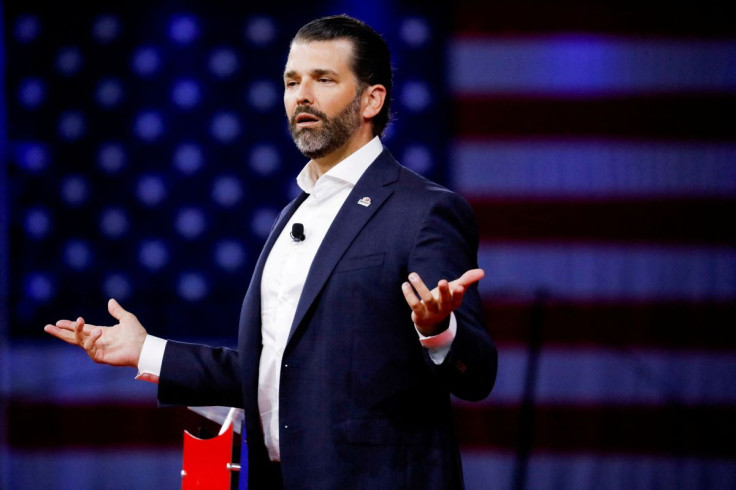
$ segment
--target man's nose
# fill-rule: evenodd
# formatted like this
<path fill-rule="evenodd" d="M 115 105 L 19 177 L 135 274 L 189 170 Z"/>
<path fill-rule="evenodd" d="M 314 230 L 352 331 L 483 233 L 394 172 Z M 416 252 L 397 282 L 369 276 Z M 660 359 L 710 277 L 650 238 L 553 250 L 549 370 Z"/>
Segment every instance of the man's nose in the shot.
<path fill-rule="evenodd" d="M 308 82 L 304 82 L 299 85 L 299 88 L 297 94 L 297 105 L 311 105 L 313 102 L 313 95 L 312 88 Z"/>

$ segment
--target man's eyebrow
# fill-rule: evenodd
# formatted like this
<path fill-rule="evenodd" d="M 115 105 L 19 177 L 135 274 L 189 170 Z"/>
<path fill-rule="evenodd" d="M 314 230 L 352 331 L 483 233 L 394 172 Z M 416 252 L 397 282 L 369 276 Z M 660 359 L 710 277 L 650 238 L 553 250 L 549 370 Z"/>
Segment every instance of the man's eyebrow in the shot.
<path fill-rule="evenodd" d="M 339 74 L 333 70 L 321 68 L 317 68 L 310 71 L 310 74 L 316 77 L 327 75 L 331 75 L 336 76 Z M 289 70 L 284 73 L 283 78 L 291 78 L 297 76 L 297 70 Z"/>
<path fill-rule="evenodd" d="M 312 74 L 317 76 L 328 75 L 338 75 L 338 73 L 333 70 L 327 69 L 315 69 L 311 71 Z"/>

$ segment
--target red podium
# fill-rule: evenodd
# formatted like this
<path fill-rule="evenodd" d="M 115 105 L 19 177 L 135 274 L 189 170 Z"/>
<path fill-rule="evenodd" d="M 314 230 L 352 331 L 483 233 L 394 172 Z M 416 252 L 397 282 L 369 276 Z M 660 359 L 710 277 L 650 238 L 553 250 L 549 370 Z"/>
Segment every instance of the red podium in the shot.
<path fill-rule="evenodd" d="M 190 407 L 191 410 L 221 425 L 220 433 L 215 437 L 204 439 L 196 437 L 187 431 L 184 431 L 182 476 L 182 490 L 233 490 L 237 488 L 237 478 L 240 467 L 234 460 L 235 451 L 234 434 L 239 433 L 242 420 L 242 410 L 223 407 Z"/>

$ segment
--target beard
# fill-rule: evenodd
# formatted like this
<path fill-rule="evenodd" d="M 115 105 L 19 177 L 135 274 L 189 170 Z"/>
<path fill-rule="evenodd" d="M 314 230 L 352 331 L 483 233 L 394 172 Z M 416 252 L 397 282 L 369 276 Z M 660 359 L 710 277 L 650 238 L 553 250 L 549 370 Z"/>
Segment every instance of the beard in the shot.
<path fill-rule="evenodd" d="M 340 113 L 331 119 L 324 113 L 309 106 L 299 106 L 289 120 L 289 130 L 295 144 L 302 154 L 311 159 L 322 158 L 345 144 L 360 126 L 360 107 L 361 97 L 359 93 Z M 296 116 L 302 113 L 307 113 L 317 117 L 322 121 L 322 126 L 317 128 L 297 128 Z"/>

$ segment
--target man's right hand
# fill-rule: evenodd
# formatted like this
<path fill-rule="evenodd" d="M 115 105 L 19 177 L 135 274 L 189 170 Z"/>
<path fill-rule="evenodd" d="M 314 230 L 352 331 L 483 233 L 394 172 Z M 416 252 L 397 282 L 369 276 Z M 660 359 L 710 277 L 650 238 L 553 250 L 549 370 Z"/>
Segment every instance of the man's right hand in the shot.
<path fill-rule="evenodd" d="M 110 299 L 108 303 L 108 311 L 119 323 L 112 326 L 97 326 L 85 323 L 84 319 L 80 317 L 75 321 L 65 320 L 58 320 L 55 325 L 48 324 L 43 328 L 46 332 L 73 345 L 77 345 L 84 349 L 95 362 L 118 366 L 127 366 L 137 368 L 141 352 L 147 333 L 145 329 L 133 314 L 123 309 L 116 300 Z"/>

